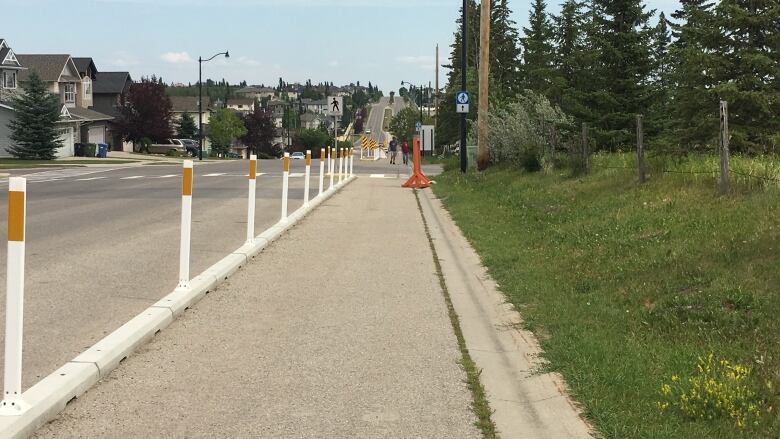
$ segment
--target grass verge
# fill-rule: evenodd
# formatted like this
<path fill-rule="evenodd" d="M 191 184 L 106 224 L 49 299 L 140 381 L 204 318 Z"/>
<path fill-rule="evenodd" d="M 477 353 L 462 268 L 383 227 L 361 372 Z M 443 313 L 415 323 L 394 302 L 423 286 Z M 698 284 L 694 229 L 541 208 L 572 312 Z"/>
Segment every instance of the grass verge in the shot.
<path fill-rule="evenodd" d="M 384 132 L 389 130 L 390 123 L 393 117 L 393 110 L 390 108 L 385 108 L 383 116 L 383 128 Z"/>
<path fill-rule="evenodd" d="M 523 174 L 513 169 L 493 168 L 481 175 L 462 175 L 452 168 L 436 178 L 435 191 L 481 257 L 485 265 L 539 339 L 551 369 L 562 373 L 585 413 L 605 438 L 750 438 L 777 437 L 780 432 L 780 394 L 777 389 L 780 384 L 780 265 L 777 258 L 780 247 L 780 191 L 772 188 L 759 189 L 736 186 L 729 196 L 717 197 L 713 180 L 693 180 L 681 174 L 655 174 L 647 184 L 637 186 L 633 170 L 595 169 L 591 174 L 578 178 L 552 174 Z"/>
<path fill-rule="evenodd" d="M 450 295 L 445 282 L 440 263 L 420 201 L 418 192 L 415 188 L 414 193 L 431 251 L 437 274 L 447 308 L 449 317 L 455 334 L 462 357 L 461 364 L 465 371 L 467 385 L 472 395 L 472 409 L 477 417 L 476 425 L 482 432 L 484 437 L 488 439 L 496 438 L 496 427 L 491 418 L 491 412 L 484 388 L 479 379 L 480 373 L 470 355 L 466 346 L 465 340 L 461 330 L 458 316 L 452 303 Z"/>

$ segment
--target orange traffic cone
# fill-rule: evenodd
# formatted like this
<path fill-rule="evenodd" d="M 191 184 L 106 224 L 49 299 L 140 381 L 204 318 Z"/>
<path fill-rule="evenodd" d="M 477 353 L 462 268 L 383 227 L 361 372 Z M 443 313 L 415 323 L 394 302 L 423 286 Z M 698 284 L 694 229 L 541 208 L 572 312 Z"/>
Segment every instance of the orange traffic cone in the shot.
<path fill-rule="evenodd" d="M 431 183 L 429 179 L 425 176 L 421 170 L 420 138 L 415 137 L 413 143 L 413 152 L 414 170 L 413 175 L 401 186 L 407 188 L 418 188 L 420 189 L 429 187 Z"/>

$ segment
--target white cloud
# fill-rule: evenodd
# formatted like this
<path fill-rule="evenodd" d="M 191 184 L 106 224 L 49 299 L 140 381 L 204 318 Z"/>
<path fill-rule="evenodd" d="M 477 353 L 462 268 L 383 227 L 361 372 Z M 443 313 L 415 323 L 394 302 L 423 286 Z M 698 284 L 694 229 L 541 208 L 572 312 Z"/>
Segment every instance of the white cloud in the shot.
<path fill-rule="evenodd" d="M 237 60 L 238 63 L 245 66 L 259 66 L 260 62 L 254 59 L 250 58 L 246 56 L 240 56 Z"/>
<path fill-rule="evenodd" d="M 339 61 L 335 60 L 333 60 L 328 63 L 328 66 L 333 67 L 338 67 L 339 65 Z"/>
<path fill-rule="evenodd" d="M 424 70 L 435 70 L 435 56 L 421 55 L 423 56 L 398 56 L 396 59 L 397 62 L 401 64 L 412 65 Z"/>
<path fill-rule="evenodd" d="M 192 59 L 186 50 L 182 52 L 168 52 L 164 53 L 159 57 L 163 60 L 169 63 L 174 63 L 172 64 L 179 63 L 188 62 L 192 61 Z"/>

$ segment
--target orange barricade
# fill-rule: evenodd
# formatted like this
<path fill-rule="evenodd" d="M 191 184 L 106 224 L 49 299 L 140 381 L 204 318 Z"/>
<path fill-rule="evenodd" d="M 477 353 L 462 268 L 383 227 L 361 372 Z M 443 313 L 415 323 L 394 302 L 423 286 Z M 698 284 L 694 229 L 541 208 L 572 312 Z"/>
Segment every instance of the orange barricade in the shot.
<path fill-rule="evenodd" d="M 401 186 L 407 188 L 426 188 L 430 186 L 431 182 L 423 173 L 421 169 L 420 139 L 416 136 L 413 142 L 413 154 L 414 170 L 413 175 Z"/>

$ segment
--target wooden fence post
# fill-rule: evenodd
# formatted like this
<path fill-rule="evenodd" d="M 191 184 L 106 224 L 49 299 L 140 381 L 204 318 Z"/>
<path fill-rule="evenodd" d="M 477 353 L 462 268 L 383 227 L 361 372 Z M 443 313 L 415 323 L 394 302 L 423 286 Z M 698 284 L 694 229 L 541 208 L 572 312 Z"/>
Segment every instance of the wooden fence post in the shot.
<path fill-rule="evenodd" d="M 555 124 L 553 123 L 551 126 L 551 162 L 555 163 L 554 162 L 555 160 L 555 156 L 557 145 L 557 133 Z"/>
<path fill-rule="evenodd" d="M 588 136 L 588 127 L 587 123 L 583 122 L 582 125 L 582 150 L 584 169 L 587 172 L 589 168 L 589 159 Z"/>
<path fill-rule="evenodd" d="M 643 115 L 637 113 L 636 118 L 637 153 L 638 173 L 639 183 L 641 184 L 646 181 L 646 176 L 644 155 L 643 134 Z"/>
<path fill-rule="evenodd" d="M 720 175 L 719 186 L 720 194 L 725 194 L 728 192 L 729 182 L 729 140 L 728 113 L 728 105 L 726 101 L 720 101 Z"/>

